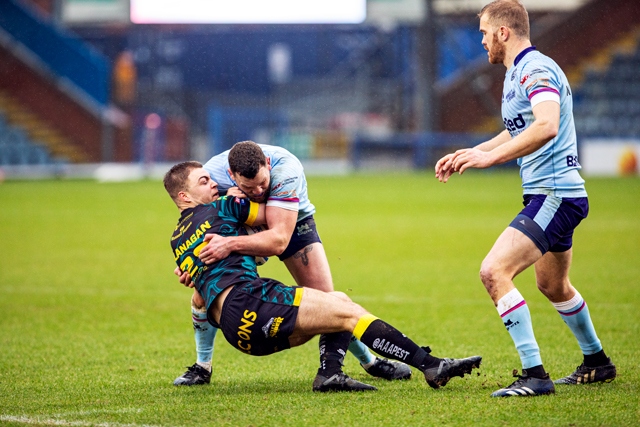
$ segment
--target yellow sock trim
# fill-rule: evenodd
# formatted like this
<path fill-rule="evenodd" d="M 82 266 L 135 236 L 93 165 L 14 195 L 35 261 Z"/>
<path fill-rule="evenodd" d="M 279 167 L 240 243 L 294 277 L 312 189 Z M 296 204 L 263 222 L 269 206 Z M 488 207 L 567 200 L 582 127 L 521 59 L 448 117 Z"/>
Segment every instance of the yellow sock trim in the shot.
<path fill-rule="evenodd" d="M 360 339 L 364 333 L 368 328 L 372 322 L 378 319 L 377 317 L 371 314 L 365 314 L 359 319 L 353 332 L 353 334 L 356 338 Z"/>
<path fill-rule="evenodd" d="M 300 306 L 301 301 L 303 296 L 303 292 L 304 288 L 302 287 L 297 287 L 295 290 L 295 294 L 294 299 L 293 306 Z"/>

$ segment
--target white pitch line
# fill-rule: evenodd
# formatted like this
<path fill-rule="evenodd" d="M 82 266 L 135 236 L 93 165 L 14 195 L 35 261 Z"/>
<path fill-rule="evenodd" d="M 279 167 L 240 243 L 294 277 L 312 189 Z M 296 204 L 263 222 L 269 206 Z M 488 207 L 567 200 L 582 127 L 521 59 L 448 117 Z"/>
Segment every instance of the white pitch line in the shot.
<path fill-rule="evenodd" d="M 122 409 L 115 410 L 103 409 L 98 409 L 82 411 L 72 411 L 53 414 L 51 416 L 55 418 L 59 418 L 73 416 L 80 416 L 102 414 L 112 414 L 135 413 L 141 413 L 143 410 L 140 408 L 126 408 Z"/>
<path fill-rule="evenodd" d="M 122 423 L 99 423 L 84 421 L 72 421 L 61 419 L 43 418 L 22 416 L 4 415 L 0 415 L 0 421 L 13 422 L 18 423 L 40 425 L 63 426 L 86 427 L 96 426 L 97 427 L 160 427 L 162 426 L 148 424 Z"/>

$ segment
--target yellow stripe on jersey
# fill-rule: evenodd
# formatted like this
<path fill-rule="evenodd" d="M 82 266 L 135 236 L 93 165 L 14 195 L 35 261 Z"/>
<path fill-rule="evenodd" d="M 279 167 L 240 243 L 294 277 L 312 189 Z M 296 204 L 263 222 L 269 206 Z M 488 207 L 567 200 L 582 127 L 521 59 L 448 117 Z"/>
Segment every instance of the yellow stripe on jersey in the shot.
<path fill-rule="evenodd" d="M 364 333 L 368 328 L 373 321 L 378 320 L 378 318 L 371 314 L 365 314 L 359 319 L 353 332 L 353 334 L 356 338 L 360 339 Z"/>
<path fill-rule="evenodd" d="M 256 219 L 258 215 L 259 209 L 259 204 L 254 202 L 250 202 L 250 208 L 248 217 L 245 223 L 251 226 L 252 226 Z"/>
<path fill-rule="evenodd" d="M 300 306 L 301 301 L 303 296 L 303 292 L 304 288 L 302 287 L 297 287 L 295 290 L 295 294 L 294 299 L 293 306 Z"/>

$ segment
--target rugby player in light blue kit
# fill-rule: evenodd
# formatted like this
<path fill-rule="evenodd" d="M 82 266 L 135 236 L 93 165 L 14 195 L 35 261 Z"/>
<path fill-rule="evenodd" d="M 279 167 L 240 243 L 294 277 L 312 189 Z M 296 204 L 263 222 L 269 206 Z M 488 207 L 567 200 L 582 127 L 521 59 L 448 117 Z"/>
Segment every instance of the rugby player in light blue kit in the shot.
<path fill-rule="evenodd" d="M 455 171 L 461 174 L 468 168 L 486 168 L 517 159 L 523 184 L 524 208 L 499 237 L 481 265 L 480 277 L 514 342 L 522 363 L 522 375 L 512 384 L 493 393 L 493 397 L 528 396 L 554 393 L 554 383 L 544 369 L 538 345 L 534 336 L 529 309 L 523 297 L 514 286 L 513 277 L 534 264 L 538 289 L 547 297 L 576 338 L 583 355 L 583 363 L 571 374 L 558 380 L 555 384 L 580 384 L 612 381 L 616 375 L 616 368 L 604 352 L 593 326 L 586 303 L 578 291 L 571 284 L 568 276 L 572 257 L 572 238 L 574 230 L 587 215 L 589 207 L 584 182 L 580 175 L 570 87 L 564 73 L 554 61 L 536 50 L 529 40 L 529 19 L 525 7 L 516 0 L 497 0 L 485 6 L 479 14 L 483 45 L 492 64 L 502 63 L 507 68 L 502 95 L 502 115 L 506 129 L 495 137 L 472 148 L 459 150 L 440 159 L 435 166 L 436 178 L 445 183 Z"/>
<path fill-rule="evenodd" d="M 278 256 L 285 264 L 297 285 L 328 292 L 334 290 L 329 266 L 323 246 L 318 234 L 313 216 L 315 208 L 308 198 L 307 184 L 302 165 L 295 156 L 282 147 L 257 144 L 251 141 L 244 141 L 235 144 L 232 148 L 210 159 L 204 166 L 222 194 L 239 197 L 248 197 L 252 201 L 266 204 L 267 230 L 245 236 L 225 237 L 211 234 L 209 243 L 200 253 L 200 258 L 208 264 L 227 258 L 232 252 L 259 257 Z M 195 335 L 197 360 L 186 372 L 174 381 L 174 385 L 198 385 L 210 382 L 214 339 L 218 329 L 213 327 L 207 320 L 205 302 L 195 289 L 192 299 L 192 316 Z M 390 380 L 411 378 L 411 369 L 404 363 L 375 357 L 363 343 L 353 337 L 349 349 L 369 374 Z M 183 273 L 180 281 L 187 286 L 193 286 L 187 275 Z"/>

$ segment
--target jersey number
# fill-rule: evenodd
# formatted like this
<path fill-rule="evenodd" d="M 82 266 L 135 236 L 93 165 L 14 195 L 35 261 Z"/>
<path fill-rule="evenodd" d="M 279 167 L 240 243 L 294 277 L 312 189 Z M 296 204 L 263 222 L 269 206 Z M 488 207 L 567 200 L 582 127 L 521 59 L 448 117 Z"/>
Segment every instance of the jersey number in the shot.
<path fill-rule="evenodd" d="M 195 275 L 198 270 L 198 265 L 195 265 L 194 258 L 189 255 L 184 258 L 184 259 L 180 265 L 180 270 L 184 272 L 188 272 L 193 279 Z M 194 248 L 193 253 L 194 256 L 197 257 L 201 251 L 207 244 L 207 242 L 203 242 Z"/>

